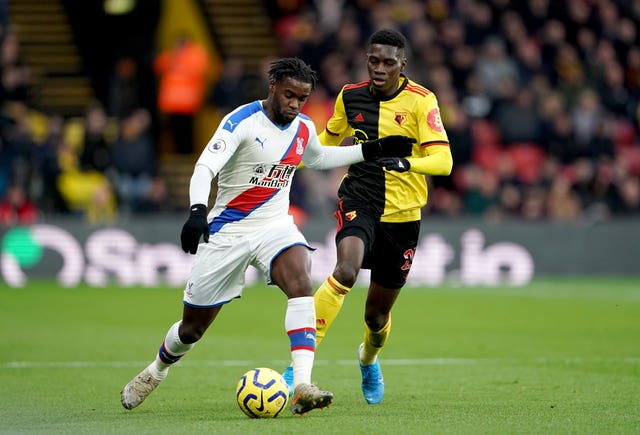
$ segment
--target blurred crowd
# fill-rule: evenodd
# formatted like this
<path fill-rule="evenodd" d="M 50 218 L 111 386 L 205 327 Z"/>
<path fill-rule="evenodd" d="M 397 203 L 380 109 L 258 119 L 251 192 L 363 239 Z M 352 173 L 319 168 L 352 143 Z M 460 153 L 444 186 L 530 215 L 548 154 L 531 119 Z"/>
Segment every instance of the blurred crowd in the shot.
<path fill-rule="evenodd" d="M 404 32 L 409 42 L 407 76 L 436 93 L 454 157 L 454 171 L 451 177 L 429 177 L 430 197 L 426 215 L 471 216 L 495 221 L 510 218 L 563 221 L 602 220 L 620 216 L 640 215 L 640 35 L 640 0 L 388 0 L 265 0 L 281 50 L 273 55 L 302 57 L 319 73 L 320 83 L 304 109 L 321 131 L 333 110 L 333 100 L 343 85 L 367 79 L 364 53 L 368 36 L 377 28 L 392 27 Z M 29 66 L 22 63 L 17 41 L 5 23 L 1 37 L 0 199 L 0 224 L 35 219 L 38 214 L 81 213 L 94 223 L 107 223 L 123 212 L 140 213 L 166 210 L 167 182 L 157 173 L 158 136 L 153 110 L 135 102 L 134 65 L 123 62 L 115 72 L 110 101 L 93 102 L 80 119 L 65 119 L 56 114 L 33 113 L 28 102 Z M 206 101 L 222 114 L 238 105 L 266 95 L 265 72 L 247 72 L 238 58 L 227 58 L 221 78 L 204 92 Z M 292 203 L 307 215 L 326 218 L 335 205 L 336 190 L 344 169 L 322 172 L 301 170 L 292 190 Z"/>
<path fill-rule="evenodd" d="M 321 87 L 309 108 L 320 126 L 332 111 L 332 100 L 344 83 L 366 80 L 364 53 L 368 36 L 377 28 L 392 27 L 404 32 L 409 42 L 407 76 L 436 93 L 455 157 L 452 177 L 432 177 L 428 213 L 451 216 L 478 216 L 494 220 L 516 218 L 561 220 L 604 219 L 615 216 L 640 214 L 640 146 L 638 138 L 640 89 L 639 0 L 390 0 L 336 0 L 294 1 L 274 0 L 269 3 L 282 53 L 302 57 L 320 73 Z"/>
<path fill-rule="evenodd" d="M 152 110 L 142 102 L 136 60 L 130 57 L 122 57 L 113 67 L 106 101 L 92 101 L 80 116 L 65 117 L 61 114 L 44 112 L 33 103 L 30 65 L 25 63 L 21 55 L 19 42 L 8 20 L 4 20 L 0 32 L 1 85 L 0 90 L 0 225 L 31 224 L 45 216 L 64 215 L 76 215 L 93 225 L 110 225 L 123 215 L 166 210 L 167 186 L 166 180 L 158 174 L 157 136 Z"/>

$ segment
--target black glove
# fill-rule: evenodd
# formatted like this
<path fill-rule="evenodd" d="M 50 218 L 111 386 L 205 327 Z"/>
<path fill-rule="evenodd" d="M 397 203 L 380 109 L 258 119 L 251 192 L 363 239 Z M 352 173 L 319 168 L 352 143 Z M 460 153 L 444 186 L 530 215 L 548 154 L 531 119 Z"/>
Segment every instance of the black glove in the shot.
<path fill-rule="evenodd" d="M 382 157 L 403 157 L 411 155 L 412 148 L 412 144 L 416 143 L 416 139 L 400 135 L 393 135 L 362 143 L 362 151 L 365 161 L 373 161 Z"/>
<path fill-rule="evenodd" d="M 207 220 L 207 207 L 202 204 L 196 204 L 191 206 L 190 210 L 190 214 L 182 229 L 180 237 L 183 251 L 195 254 L 199 243 L 200 237 L 202 235 L 205 243 L 209 241 L 209 226 Z"/>
<path fill-rule="evenodd" d="M 375 162 L 389 171 L 403 172 L 407 172 L 410 168 L 410 164 L 408 160 L 404 158 L 400 157 L 386 157 L 375 160 L 377 161 Z"/>

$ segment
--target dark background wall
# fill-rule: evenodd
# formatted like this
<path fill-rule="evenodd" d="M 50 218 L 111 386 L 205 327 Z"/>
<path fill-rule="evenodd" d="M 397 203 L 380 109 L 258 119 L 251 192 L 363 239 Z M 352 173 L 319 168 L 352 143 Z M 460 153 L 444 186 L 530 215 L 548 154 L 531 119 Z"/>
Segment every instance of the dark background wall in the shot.
<path fill-rule="evenodd" d="M 104 12 L 103 1 L 69 0 L 63 0 L 64 7 L 73 30 L 79 51 L 92 78 L 97 97 L 106 102 L 109 78 L 112 73 L 113 66 L 118 59 L 124 56 L 131 56 L 138 62 L 141 77 L 152 77 L 151 68 L 152 57 L 155 53 L 155 45 L 156 31 L 161 11 L 162 0 L 146 0 L 136 2 L 133 10 L 125 15 L 111 15 Z M 155 89 L 155 83 L 151 80 L 145 80 L 144 86 L 147 102 L 150 108 L 154 103 L 153 96 Z"/>

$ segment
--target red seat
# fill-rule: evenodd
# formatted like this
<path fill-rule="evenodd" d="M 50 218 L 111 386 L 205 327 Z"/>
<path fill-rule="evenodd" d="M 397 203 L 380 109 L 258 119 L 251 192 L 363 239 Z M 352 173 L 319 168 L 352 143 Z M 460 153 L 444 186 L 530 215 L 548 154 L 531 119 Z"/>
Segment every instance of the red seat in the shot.
<path fill-rule="evenodd" d="M 621 160 L 628 169 L 631 174 L 638 176 L 640 176 L 640 146 L 628 146 L 626 147 L 620 147 L 616 150 L 616 154 L 617 158 Z"/>
<path fill-rule="evenodd" d="M 635 126 L 631 122 L 627 121 L 617 121 L 615 124 L 615 134 L 614 139 L 616 147 L 622 147 L 629 146 L 635 144 L 637 139 Z"/>
<path fill-rule="evenodd" d="M 476 147 L 472 150 L 472 160 L 475 164 L 484 169 L 493 172 L 497 172 L 500 164 L 500 160 L 503 153 L 503 149 L 496 145 L 488 145 Z"/>
<path fill-rule="evenodd" d="M 535 184 L 540 178 L 543 164 L 546 156 L 542 147 L 537 144 L 531 143 L 520 143 L 518 144 L 512 144 L 507 150 L 509 157 L 513 164 L 516 175 L 521 182 L 528 184 Z"/>
<path fill-rule="evenodd" d="M 472 140 L 473 140 L 474 148 L 488 146 L 501 147 L 501 135 L 499 129 L 490 121 L 482 119 L 474 120 L 471 126 Z"/>

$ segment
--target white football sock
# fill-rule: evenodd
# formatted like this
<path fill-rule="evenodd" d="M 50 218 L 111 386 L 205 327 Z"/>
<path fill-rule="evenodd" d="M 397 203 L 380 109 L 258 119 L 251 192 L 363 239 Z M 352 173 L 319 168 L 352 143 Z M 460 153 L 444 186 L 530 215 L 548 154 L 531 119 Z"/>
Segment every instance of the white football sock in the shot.
<path fill-rule="evenodd" d="M 294 377 L 294 388 L 301 383 L 311 383 L 311 376 L 315 355 L 315 350 L 316 332 L 315 325 L 316 321 L 315 314 L 314 301 L 313 297 L 301 297 L 289 299 L 285 319 L 285 327 L 290 340 L 293 371 Z"/>
<path fill-rule="evenodd" d="M 182 343 L 179 337 L 179 327 L 182 321 L 178 321 L 171 326 L 168 331 L 164 341 L 159 350 L 154 361 L 148 367 L 151 374 L 155 379 L 162 380 L 167 376 L 169 368 L 174 364 L 179 361 L 181 357 L 195 345 L 195 343 L 189 344 Z"/>

